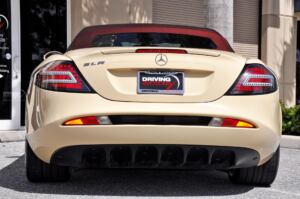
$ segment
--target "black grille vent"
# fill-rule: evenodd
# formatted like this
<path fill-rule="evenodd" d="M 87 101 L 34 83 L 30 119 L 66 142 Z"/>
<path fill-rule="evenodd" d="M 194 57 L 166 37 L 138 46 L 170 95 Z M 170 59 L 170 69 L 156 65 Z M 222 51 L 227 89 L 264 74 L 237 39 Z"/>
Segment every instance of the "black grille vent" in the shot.
<path fill-rule="evenodd" d="M 198 169 L 204 168 L 225 169 L 231 168 L 236 166 L 249 167 L 257 165 L 259 158 L 259 154 L 255 151 L 251 149 L 241 148 L 222 147 L 210 146 L 199 146 L 177 145 L 89 145 L 82 145 L 80 146 L 72 146 L 63 148 L 59 150 L 52 156 L 51 161 L 54 165 L 69 166 L 85 168 L 155 168 Z"/>
<path fill-rule="evenodd" d="M 211 117 L 193 116 L 161 116 L 157 115 L 157 116 L 136 115 L 135 115 L 116 115 L 112 116 L 108 116 L 113 124 L 118 125 L 132 124 L 137 125 L 183 125 L 202 126 L 207 126 L 211 120 L 212 119 Z"/>

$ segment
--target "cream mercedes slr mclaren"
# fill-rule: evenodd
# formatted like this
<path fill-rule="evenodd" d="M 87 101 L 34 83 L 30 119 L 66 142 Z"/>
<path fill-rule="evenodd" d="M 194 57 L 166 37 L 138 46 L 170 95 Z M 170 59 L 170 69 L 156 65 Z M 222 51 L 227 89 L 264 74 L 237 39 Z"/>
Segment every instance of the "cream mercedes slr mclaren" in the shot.
<path fill-rule="evenodd" d="M 66 53 L 51 52 L 44 56 L 44 60 L 33 72 L 27 95 L 26 110 L 26 169 L 27 177 L 31 182 L 54 181 L 67 181 L 70 177 L 70 168 L 113 168 L 190 169 L 214 169 L 228 172 L 231 182 L 265 186 L 270 185 L 276 177 L 279 161 L 279 148 L 281 133 L 281 112 L 277 81 L 273 72 L 260 60 L 247 58 L 234 53 L 227 41 L 218 33 L 210 29 L 181 26 L 149 24 L 126 24 L 88 27 L 82 30 L 73 41 Z"/>

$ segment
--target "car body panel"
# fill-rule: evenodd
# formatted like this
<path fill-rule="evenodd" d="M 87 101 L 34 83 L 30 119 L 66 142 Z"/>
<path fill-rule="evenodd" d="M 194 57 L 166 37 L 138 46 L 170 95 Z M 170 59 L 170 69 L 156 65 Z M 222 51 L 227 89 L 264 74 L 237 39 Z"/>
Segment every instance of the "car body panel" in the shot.
<path fill-rule="evenodd" d="M 117 46 L 115 48 L 82 49 L 77 52 L 71 51 L 65 54 L 74 61 L 78 68 L 92 88 L 101 96 L 108 99 L 116 101 L 145 102 L 206 102 L 215 100 L 224 95 L 232 85 L 244 67 L 246 60 L 244 57 L 233 53 L 226 53 L 214 50 L 204 50 L 186 49 L 189 54 L 175 54 L 169 53 L 163 54 L 167 57 L 168 61 L 163 67 L 156 64 L 155 59 L 160 53 L 134 53 L 138 49 L 165 49 L 163 48 L 147 48 L 137 47 L 131 48 L 119 47 L 121 51 L 112 53 L 106 53 L 112 50 L 118 50 Z M 183 72 L 185 77 L 184 82 L 185 86 L 183 95 L 137 94 L 137 75 L 138 71 L 160 71 Z"/>
<path fill-rule="evenodd" d="M 69 147 L 80 148 L 80 146 L 125 145 L 166 145 L 220 147 L 236 148 L 237 152 L 242 148 L 260 155 L 256 165 L 261 165 L 270 159 L 276 151 L 280 143 L 282 119 L 279 98 L 279 91 L 277 87 L 268 94 L 234 95 L 227 95 L 229 90 L 237 80 L 247 64 L 258 64 L 264 69 L 265 63 L 255 58 L 246 58 L 233 52 L 230 46 L 224 38 L 214 31 L 204 29 L 163 25 L 113 25 L 111 26 L 96 26 L 85 29 L 76 37 L 68 51 L 62 55 L 52 55 L 48 57 L 36 68 L 32 74 L 26 100 L 26 138 L 32 150 L 39 159 L 47 163 L 51 163 L 51 159 L 56 152 Z M 210 37 L 217 42 L 217 49 L 176 48 L 168 47 L 99 47 L 88 48 L 95 34 L 105 34 L 129 32 L 148 32 L 157 32 L 186 34 Z M 213 118 L 225 118 L 242 120 L 253 124 L 252 128 L 226 127 L 206 125 L 121 124 L 99 125 L 87 125 L 65 126 L 64 122 L 77 118 L 91 116 L 117 116 L 115 115 L 144 116 L 177 116 L 182 117 L 195 116 Z M 35 82 L 37 74 L 54 61 L 67 61 L 69 67 L 73 68 L 78 78 L 82 78 L 84 83 L 91 87 L 86 93 L 58 91 L 53 91 L 40 88 Z M 184 94 L 138 94 L 138 71 L 184 72 Z M 161 49 L 184 50 L 186 54 L 172 53 L 160 53 Z M 168 59 L 164 65 L 157 64 L 156 57 L 162 54 Z M 157 53 L 137 53 L 138 49 L 158 50 Z M 274 81 L 274 76 L 267 73 Z M 213 154 L 210 150 L 209 154 Z"/>
<path fill-rule="evenodd" d="M 105 99 L 96 94 L 79 94 L 48 91 L 35 87 L 34 90 L 35 95 L 27 105 L 27 117 L 31 123 L 27 123 L 27 138 L 31 147 L 38 157 L 44 161 L 49 162 L 53 153 L 60 148 L 67 146 L 79 145 L 114 144 L 172 144 L 195 145 L 206 145 L 240 147 L 244 147 L 253 149 L 259 152 L 261 158 L 259 164 L 265 162 L 276 150 L 280 142 L 281 128 L 281 110 L 278 102 L 279 98 L 278 91 L 271 94 L 255 96 L 225 96 L 215 101 L 206 103 L 160 103 L 118 102 Z M 253 123 L 258 127 L 253 129 L 229 128 L 225 127 L 162 125 L 127 125 L 79 126 L 67 127 L 61 125 L 67 120 L 78 117 L 93 115 L 123 115 L 185 115 L 223 117 L 230 117 L 243 119 Z"/>

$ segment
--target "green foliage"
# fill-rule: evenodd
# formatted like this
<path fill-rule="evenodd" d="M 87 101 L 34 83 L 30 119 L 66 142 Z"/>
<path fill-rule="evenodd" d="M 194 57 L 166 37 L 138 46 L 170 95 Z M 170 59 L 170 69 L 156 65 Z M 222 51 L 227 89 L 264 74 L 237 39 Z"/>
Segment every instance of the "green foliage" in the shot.
<path fill-rule="evenodd" d="M 282 131 L 283 134 L 292 135 L 296 135 L 300 136 L 300 105 L 297 105 L 293 107 L 288 108 L 286 107 L 282 104 L 282 114 L 283 118 Z"/>

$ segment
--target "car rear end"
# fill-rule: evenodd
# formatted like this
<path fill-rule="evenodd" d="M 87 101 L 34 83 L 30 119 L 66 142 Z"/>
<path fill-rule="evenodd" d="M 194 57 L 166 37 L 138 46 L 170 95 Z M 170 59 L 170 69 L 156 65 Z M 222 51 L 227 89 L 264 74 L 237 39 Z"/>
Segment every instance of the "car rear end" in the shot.
<path fill-rule="evenodd" d="M 99 47 L 72 50 L 63 55 L 53 55 L 43 62 L 35 71 L 28 95 L 27 104 L 27 140 L 34 154 L 45 163 L 66 167 L 129 168 L 178 168 L 192 169 L 211 168 L 228 170 L 260 166 L 269 161 L 279 146 L 281 130 L 281 114 L 276 77 L 262 62 L 256 59 L 247 59 L 234 53 L 211 49 L 204 49 L 163 46 L 132 46 L 130 47 Z"/>

